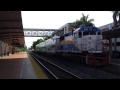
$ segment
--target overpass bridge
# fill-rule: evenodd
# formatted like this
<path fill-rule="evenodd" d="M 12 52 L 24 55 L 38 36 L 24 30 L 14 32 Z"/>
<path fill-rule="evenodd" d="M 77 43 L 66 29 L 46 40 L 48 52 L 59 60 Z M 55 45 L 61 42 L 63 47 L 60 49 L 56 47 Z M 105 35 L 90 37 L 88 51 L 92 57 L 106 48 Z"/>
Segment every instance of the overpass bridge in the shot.
<path fill-rule="evenodd" d="M 32 28 L 28 29 L 29 28 L 24 28 L 23 30 L 24 32 L 24 36 L 27 37 L 42 37 L 51 36 L 54 31 L 58 31 L 60 29 L 37 29 L 33 28 L 32 30 Z"/>

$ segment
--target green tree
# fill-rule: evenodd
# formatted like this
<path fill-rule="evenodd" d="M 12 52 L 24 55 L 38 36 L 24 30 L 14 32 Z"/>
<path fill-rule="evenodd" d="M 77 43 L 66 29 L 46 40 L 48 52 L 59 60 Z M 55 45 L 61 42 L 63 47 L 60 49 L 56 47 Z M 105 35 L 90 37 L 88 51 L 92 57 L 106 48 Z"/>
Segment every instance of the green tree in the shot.
<path fill-rule="evenodd" d="M 28 50 L 31 50 L 31 47 L 29 47 Z"/>
<path fill-rule="evenodd" d="M 27 50 L 27 46 L 26 45 L 23 47 L 19 48 L 21 52 L 22 51 L 26 51 Z"/>
<path fill-rule="evenodd" d="M 33 46 L 31 46 L 30 48 L 32 51 L 33 47 Z"/>
<path fill-rule="evenodd" d="M 39 39 L 36 41 L 34 41 L 32 45 L 33 49 L 35 49 L 37 44 L 38 44 L 44 41 L 43 39 Z"/>

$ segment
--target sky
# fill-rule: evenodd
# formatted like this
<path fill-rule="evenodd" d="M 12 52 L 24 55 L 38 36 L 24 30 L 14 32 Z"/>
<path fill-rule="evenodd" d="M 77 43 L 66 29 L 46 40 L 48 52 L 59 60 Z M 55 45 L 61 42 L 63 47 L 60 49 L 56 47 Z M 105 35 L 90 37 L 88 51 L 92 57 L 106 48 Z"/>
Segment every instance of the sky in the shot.
<path fill-rule="evenodd" d="M 73 22 L 80 19 L 82 15 L 82 12 L 85 16 L 88 15 L 89 15 L 89 19 L 94 19 L 94 22 L 93 22 L 97 28 L 98 27 L 103 26 L 103 25 L 108 24 L 113 22 L 113 18 L 112 17 L 113 13 L 110 11 L 22 11 L 22 18 L 23 28 L 29 28 L 44 29 L 57 29 L 64 25 L 64 24 L 68 23 Z M 40 37 L 25 37 L 25 45 L 27 45 L 27 47 L 33 46 L 32 45 L 33 41 L 37 41 L 35 40 L 42 38 Z"/>

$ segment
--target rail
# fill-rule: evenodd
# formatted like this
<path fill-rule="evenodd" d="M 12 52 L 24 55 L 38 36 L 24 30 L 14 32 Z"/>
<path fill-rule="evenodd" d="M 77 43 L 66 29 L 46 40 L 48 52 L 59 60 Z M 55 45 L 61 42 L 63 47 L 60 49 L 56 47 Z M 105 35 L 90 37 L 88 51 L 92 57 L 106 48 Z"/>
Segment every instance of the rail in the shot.
<path fill-rule="evenodd" d="M 83 79 L 79 77 L 65 69 L 45 59 L 43 57 L 41 57 L 33 53 L 28 53 L 44 68 L 50 73 L 54 79 Z M 49 70 L 54 67 L 54 70 Z M 45 61 L 44 62 L 40 60 L 41 59 Z M 52 65 L 52 67 L 50 66 L 49 65 Z M 51 68 L 48 68 L 48 67 L 51 67 Z M 38 58 L 40 59 L 38 60 Z M 50 64 L 48 65 L 48 64 Z M 55 70 L 55 69 L 57 69 Z M 44 63 L 44 64 L 43 63 Z M 46 65 L 47 64 L 47 65 Z M 56 72 L 55 72 L 56 71 Z M 54 73 L 53 72 L 54 72 Z"/>

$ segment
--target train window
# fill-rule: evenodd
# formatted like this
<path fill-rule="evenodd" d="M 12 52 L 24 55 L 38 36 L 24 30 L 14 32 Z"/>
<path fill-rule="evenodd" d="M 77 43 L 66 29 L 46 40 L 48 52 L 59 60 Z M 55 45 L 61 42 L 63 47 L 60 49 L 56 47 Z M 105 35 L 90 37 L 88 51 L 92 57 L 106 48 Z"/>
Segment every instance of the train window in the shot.
<path fill-rule="evenodd" d="M 101 35 L 101 32 L 98 32 L 98 35 Z"/>
<path fill-rule="evenodd" d="M 82 36 L 82 32 L 79 32 L 79 38 L 83 37 Z"/>
<path fill-rule="evenodd" d="M 87 31 L 83 32 L 83 35 L 89 35 L 89 33 L 90 32 Z"/>
<path fill-rule="evenodd" d="M 90 31 L 90 35 L 96 35 L 96 32 L 94 31 Z"/>

